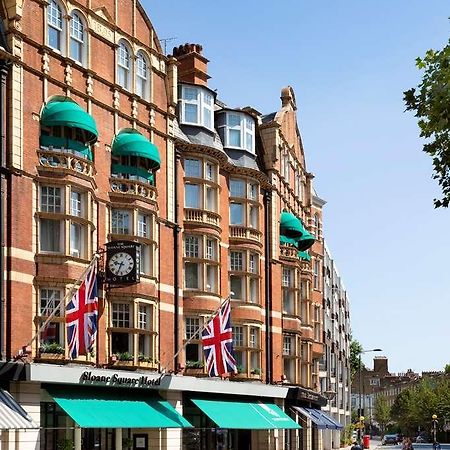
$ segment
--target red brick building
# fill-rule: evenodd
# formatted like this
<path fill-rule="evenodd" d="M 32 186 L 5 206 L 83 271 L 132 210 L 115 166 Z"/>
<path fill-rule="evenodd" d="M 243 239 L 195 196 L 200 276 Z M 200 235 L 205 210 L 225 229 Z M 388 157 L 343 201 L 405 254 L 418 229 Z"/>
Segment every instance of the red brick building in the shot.
<path fill-rule="evenodd" d="M 29 415 L 11 414 L 13 425 L 4 429 L 29 428 L 26 433 L 1 432 L 2 445 L 50 449 L 67 439 L 77 448 L 117 448 L 133 443 L 134 448 L 282 448 L 284 442 L 293 449 L 301 439 L 305 448 L 311 447 L 311 421 L 292 413 L 290 407 L 324 405 L 324 399 L 319 392 L 319 360 L 322 355 L 322 203 L 313 202 L 312 175 L 306 170 L 305 155 L 297 124 L 295 95 L 291 86 L 281 90 L 281 110 L 266 116 L 249 107 L 237 109 L 227 107 L 208 86 L 207 60 L 198 44 L 176 47 L 172 56 L 165 56 L 149 19 L 139 3 L 110 0 L 78 3 L 6 0 L 1 11 L 8 49 L 0 54 L 7 63 L 7 89 L 2 97 L 6 131 L 2 143 L 5 155 L 4 212 L 5 271 L 2 287 L 4 306 L 0 319 L 1 385 L 5 397 L 10 393 Z M 104 283 L 100 288 L 98 332 L 94 352 L 71 360 L 67 343 L 64 307 L 96 252 L 100 255 L 99 270 L 107 270 L 105 245 L 118 240 L 140 243 L 140 282 L 116 287 Z M 227 297 L 231 298 L 233 337 L 238 373 L 226 379 L 206 379 L 201 344 L 196 334 Z M 233 408 L 248 418 L 251 409 L 260 407 L 284 426 L 230 423 L 211 412 L 211 403 L 217 408 Z M 86 410 L 97 408 L 103 398 L 120 419 L 107 423 L 88 418 Z"/>

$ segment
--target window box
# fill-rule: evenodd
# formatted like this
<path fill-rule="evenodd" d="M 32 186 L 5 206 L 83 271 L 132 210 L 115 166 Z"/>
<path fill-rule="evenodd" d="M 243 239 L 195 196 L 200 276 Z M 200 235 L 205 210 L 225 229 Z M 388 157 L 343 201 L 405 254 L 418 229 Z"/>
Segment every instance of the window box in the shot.
<path fill-rule="evenodd" d="M 49 344 L 43 344 L 39 349 L 38 359 L 43 361 L 43 360 L 51 362 L 56 361 L 58 362 L 65 359 L 65 352 L 64 347 L 56 343 L 51 343 Z"/>
<path fill-rule="evenodd" d="M 186 364 L 183 373 L 185 374 L 183 375 L 200 376 L 206 376 L 205 371 L 204 365 L 203 361 L 186 361 Z"/>

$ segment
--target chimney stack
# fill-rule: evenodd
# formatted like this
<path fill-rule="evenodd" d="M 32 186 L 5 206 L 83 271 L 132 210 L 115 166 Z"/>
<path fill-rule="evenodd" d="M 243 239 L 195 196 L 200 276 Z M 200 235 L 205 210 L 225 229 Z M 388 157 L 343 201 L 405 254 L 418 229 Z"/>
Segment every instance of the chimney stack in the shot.
<path fill-rule="evenodd" d="M 388 360 L 386 357 L 380 356 L 382 357 L 374 357 L 374 372 L 382 374 L 388 374 Z"/>
<path fill-rule="evenodd" d="M 199 44 L 189 44 L 187 43 L 173 48 L 173 55 L 177 60 L 179 64 L 178 69 L 178 81 L 207 86 L 207 81 L 210 77 L 207 72 L 207 64 L 209 61 L 202 54 L 203 47 Z"/>

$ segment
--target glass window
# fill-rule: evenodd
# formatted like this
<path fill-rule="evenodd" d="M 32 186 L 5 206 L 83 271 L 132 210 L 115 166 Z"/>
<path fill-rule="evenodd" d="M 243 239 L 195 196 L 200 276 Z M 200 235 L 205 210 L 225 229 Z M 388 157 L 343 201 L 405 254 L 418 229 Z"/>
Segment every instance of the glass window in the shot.
<path fill-rule="evenodd" d="M 249 199 L 254 200 L 256 200 L 258 196 L 258 185 L 256 184 L 251 184 L 253 183 L 249 184 Z"/>
<path fill-rule="evenodd" d="M 244 328 L 241 326 L 234 326 L 236 327 L 232 327 L 233 343 L 235 347 L 243 347 L 244 345 Z"/>
<path fill-rule="evenodd" d="M 198 318 L 193 318 L 187 317 L 185 320 L 185 339 L 190 339 L 194 337 L 196 333 L 198 333 L 200 325 L 199 320 Z"/>
<path fill-rule="evenodd" d="M 249 302 L 252 303 L 258 303 L 258 292 L 259 280 L 256 278 L 250 278 L 249 295 Z"/>
<path fill-rule="evenodd" d="M 137 223 L 137 235 L 140 237 L 149 238 L 150 236 L 150 227 L 149 223 L 150 221 L 150 217 L 141 213 L 138 214 Z"/>
<path fill-rule="evenodd" d="M 82 215 L 82 194 L 79 192 L 75 191 L 71 191 L 71 209 L 70 213 L 71 215 L 81 217 Z"/>
<path fill-rule="evenodd" d="M 249 347 L 256 348 L 258 347 L 258 329 L 255 327 L 250 327 L 249 332 Z"/>
<path fill-rule="evenodd" d="M 242 300 L 245 298 L 244 291 L 244 277 L 242 276 L 230 275 L 230 291 L 234 293 L 232 296 L 233 299 L 238 299 Z"/>
<path fill-rule="evenodd" d="M 203 88 L 183 85 L 181 89 L 180 104 L 181 102 L 181 122 L 189 124 L 201 125 L 209 129 L 213 130 L 213 118 L 214 96 L 208 90 Z"/>
<path fill-rule="evenodd" d="M 137 53 L 136 66 L 136 94 L 145 99 L 149 99 L 148 79 L 149 77 L 147 59 L 141 51 Z"/>
<path fill-rule="evenodd" d="M 184 269 L 185 267 L 185 287 L 188 289 L 198 289 L 200 288 L 199 277 L 199 264 L 197 263 L 189 262 L 185 262 Z"/>
<path fill-rule="evenodd" d="M 185 186 L 185 207 L 188 208 L 196 208 L 196 209 L 200 208 L 200 186 L 196 184 L 190 184 L 186 183 Z"/>
<path fill-rule="evenodd" d="M 254 144 L 253 140 L 254 136 L 254 126 L 253 119 L 246 117 L 245 120 L 245 147 L 248 151 L 253 152 L 254 150 Z"/>
<path fill-rule="evenodd" d="M 231 203 L 230 206 L 230 224 L 233 225 L 243 225 L 244 223 L 244 205 L 240 203 Z"/>
<path fill-rule="evenodd" d="M 216 206 L 217 190 L 214 188 L 207 186 L 206 189 L 206 210 L 211 211 L 216 211 Z"/>
<path fill-rule="evenodd" d="M 127 303 L 112 303 L 112 326 L 116 328 L 129 328 L 132 324 L 130 317 L 130 305 Z"/>
<path fill-rule="evenodd" d="M 83 58 L 83 50 L 85 39 L 84 23 L 78 13 L 74 12 L 71 16 L 70 23 L 70 56 L 75 60 L 81 63 L 84 63 Z"/>
<path fill-rule="evenodd" d="M 185 159 L 184 163 L 185 171 L 185 176 L 188 177 L 192 177 L 201 178 L 202 174 L 201 165 L 201 161 L 197 159 Z"/>
<path fill-rule="evenodd" d="M 138 328 L 142 330 L 146 330 L 149 331 L 152 329 L 151 322 L 152 324 L 151 306 L 149 305 L 143 304 L 139 304 L 138 317 Z"/>
<path fill-rule="evenodd" d="M 151 249 L 149 245 L 141 243 L 140 250 L 140 259 L 139 263 L 140 267 L 140 273 L 149 275 L 151 272 L 152 267 L 151 264 Z"/>
<path fill-rule="evenodd" d="M 241 252 L 231 252 L 230 255 L 230 270 L 235 271 L 243 271 L 243 253 Z"/>
<path fill-rule="evenodd" d="M 202 124 L 206 127 L 210 129 L 212 128 L 213 103 L 213 97 L 209 92 L 203 91 L 203 117 Z"/>
<path fill-rule="evenodd" d="M 40 246 L 40 251 L 48 252 L 61 253 L 63 248 L 62 243 L 62 221 L 58 220 L 40 218 L 40 234 L 39 238 Z"/>
<path fill-rule="evenodd" d="M 249 272 L 254 273 L 258 273 L 258 255 L 254 254 L 250 254 L 249 261 Z"/>
<path fill-rule="evenodd" d="M 217 260 L 216 251 L 216 241 L 211 239 L 207 239 L 206 242 L 206 259 L 213 260 Z"/>
<path fill-rule="evenodd" d="M 216 292 L 217 288 L 217 279 L 218 267 L 215 265 L 207 265 L 206 270 L 207 270 L 206 277 L 206 287 L 208 291 L 212 292 Z"/>
<path fill-rule="evenodd" d="M 196 236 L 185 236 L 185 255 L 183 256 L 190 258 L 199 258 L 200 249 L 199 238 Z"/>
<path fill-rule="evenodd" d="M 291 355 L 292 353 L 293 348 L 292 343 L 292 337 L 290 336 L 283 336 L 283 355 Z"/>
<path fill-rule="evenodd" d="M 215 181 L 215 165 L 211 164 L 213 163 L 206 162 L 205 167 L 205 176 L 206 180 L 213 181 Z"/>
<path fill-rule="evenodd" d="M 40 211 L 45 212 L 58 213 L 62 213 L 62 203 L 61 188 L 57 187 L 45 186 L 41 186 L 41 194 Z"/>
<path fill-rule="evenodd" d="M 251 228 L 258 229 L 258 223 L 259 207 L 257 206 L 251 206 L 250 209 L 250 224 L 249 224 Z"/>
<path fill-rule="evenodd" d="M 131 61 L 131 53 L 127 46 L 124 42 L 120 42 L 118 49 L 118 68 L 117 66 L 118 84 L 126 89 L 130 89 L 130 83 Z"/>
<path fill-rule="evenodd" d="M 40 288 L 40 315 L 44 316 L 48 316 L 54 313 L 56 317 L 61 316 L 60 305 L 62 294 L 60 289 L 44 288 Z"/>
<path fill-rule="evenodd" d="M 112 209 L 111 226 L 111 232 L 114 234 L 131 234 L 131 222 L 130 211 L 125 210 Z"/>
<path fill-rule="evenodd" d="M 183 101 L 184 99 L 184 114 L 183 121 L 187 123 L 198 124 L 199 122 L 199 116 L 198 118 L 199 108 L 198 104 L 199 102 L 199 92 L 197 88 L 193 88 L 184 86 L 183 88 L 184 94 Z"/>
<path fill-rule="evenodd" d="M 230 181 L 230 195 L 231 197 L 235 197 L 246 198 L 245 194 L 246 184 L 244 180 L 232 179 Z"/>
<path fill-rule="evenodd" d="M 227 114 L 228 136 L 228 145 L 231 147 L 241 147 L 241 120 L 240 115 L 236 114 Z"/>
<path fill-rule="evenodd" d="M 48 45 L 53 48 L 59 51 L 62 51 L 63 17 L 62 10 L 58 4 L 55 0 L 51 0 L 47 8 L 48 40 Z"/>
<path fill-rule="evenodd" d="M 83 245 L 84 236 L 83 229 L 82 225 L 75 222 L 71 222 L 70 227 L 70 255 L 76 257 L 80 258 L 84 256 Z"/>

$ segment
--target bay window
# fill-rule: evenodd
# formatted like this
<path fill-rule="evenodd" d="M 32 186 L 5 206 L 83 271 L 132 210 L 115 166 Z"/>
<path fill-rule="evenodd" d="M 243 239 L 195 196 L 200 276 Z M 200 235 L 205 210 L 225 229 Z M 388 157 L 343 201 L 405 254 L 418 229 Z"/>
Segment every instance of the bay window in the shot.
<path fill-rule="evenodd" d="M 283 267 L 282 272 L 282 284 L 283 314 L 290 315 L 300 316 L 301 312 L 300 303 L 300 296 L 299 275 L 298 270 L 294 267 Z"/>
<path fill-rule="evenodd" d="M 64 297 L 64 291 L 62 288 L 46 287 L 41 287 L 38 291 L 39 302 L 38 307 L 39 325 L 42 326 L 50 315 L 54 314 L 53 318 L 40 333 L 39 338 L 39 342 L 40 346 L 47 344 L 58 344 L 64 347 L 65 343 L 65 319 L 64 314 L 61 310 L 61 302 Z"/>
<path fill-rule="evenodd" d="M 213 123 L 214 95 L 206 88 L 197 86 L 181 85 L 180 88 L 179 100 L 180 112 L 180 121 L 182 124 L 197 125 L 201 125 L 208 129 L 214 130 Z"/>
<path fill-rule="evenodd" d="M 219 261 L 218 254 L 218 240 L 209 236 L 192 234 L 184 236 L 184 288 L 189 289 L 217 293 L 218 289 Z"/>
<path fill-rule="evenodd" d="M 230 205 L 229 209 L 230 213 L 230 225 L 235 226 L 242 226 L 259 230 L 259 217 L 260 205 L 258 201 L 259 191 L 259 186 L 253 182 L 248 181 L 244 179 L 230 179 L 229 190 L 230 188 Z"/>
<path fill-rule="evenodd" d="M 39 191 L 38 220 L 39 236 L 39 251 L 43 253 L 53 253 L 68 254 L 77 258 L 89 258 L 88 250 L 92 244 L 89 240 L 93 233 L 94 227 L 92 220 L 94 203 L 90 194 L 79 190 L 69 185 L 65 186 L 55 186 L 39 185 Z"/>
<path fill-rule="evenodd" d="M 253 117 L 244 112 L 232 111 L 226 111 L 217 112 L 217 125 L 224 147 L 228 148 L 244 150 L 254 154 L 255 152 L 255 121 Z"/>
<path fill-rule="evenodd" d="M 230 290 L 232 293 L 232 299 L 256 304 L 260 303 L 259 295 L 260 287 L 259 264 L 259 254 L 245 250 L 238 250 L 230 249 L 229 260 L 230 269 L 229 276 Z"/>
<path fill-rule="evenodd" d="M 201 342 L 201 337 L 199 332 L 200 326 L 200 319 L 196 317 L 185 317 L 185 341 L 192 340 L 185 347 L 185 359 L 186 363 L 190 363 L 203 361 L 203 352 Z"/>
<path fill-rule="evenodd" d="M 286 381 L 294 384 L 298 383 L 299 366 L 300 362 L 299 353 L 299 337 L 294 334 L 283 334 L 283 349 L 282 353 L 283 357 L 283 369 L 285 380 Z"/>
<path fill-rule="evenodd" d="M 119 360 L 125 357 L 120 355 L 126 354 L 136 364 L 141 361 L 156 363 L 157 359 L 157 329 L 155 309 L 154 303 L 141 299 L 120 300 L 120 301 L 114 299 L 110 304 L 110 320 L 109 324 L 110 342 L 110 348 L 111 354 L 116 355 Z"/>
<path fill-rule="evenodd" d="M 213 212 L 217 212 L 218 208 L 218 186 L 217 182 L 218 172 L 218 165 L 206 159 L 194 158 L 188 158 L 184 160 L 185 179 L 184 183 L 185 191 L 185 208 L 196 209 L 200 209 Z"/>

